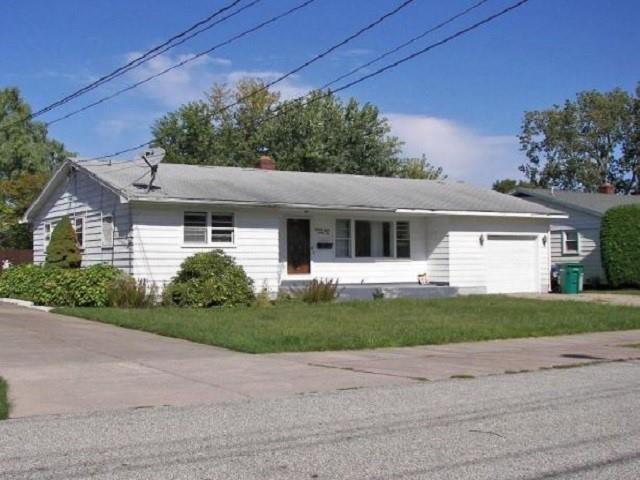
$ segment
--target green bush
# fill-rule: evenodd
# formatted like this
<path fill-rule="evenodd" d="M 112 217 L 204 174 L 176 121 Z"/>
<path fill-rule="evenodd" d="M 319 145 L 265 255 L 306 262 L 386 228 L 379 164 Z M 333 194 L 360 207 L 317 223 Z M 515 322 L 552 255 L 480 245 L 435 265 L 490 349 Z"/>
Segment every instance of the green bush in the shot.
<path fill-rule="evenodd" d="M 609 285 L 615 288 L 624 287 L 640 287 L 640 205 L 627 205 L 613 208 L 607 211 L 603 217 L 601 229 L 601 248 L 602 262 Z"/>
<path fill-rule="evenodd" d="M 333 301 L 339 297 L 340 293 L 338 281 L 335 281 L 331 279 L 323 280 L 314 279 L 304 286 L 293 291 L 293 296 L 307 303 L 314 303 L 329 302 Z"/>
<path fill-rule="evenodd" d="M 150 307 L 154 305 L 156 301 L 157 291 L 155 284 L 148 285 L 145 279 L 141 279 L 137 281 L 129 275 L 121 274 L 109 285 L 108 293 L 109 295 L 109 305 L 114 307 L 127 308 L 139 308 Z"/>
<path fill-rule="evenodd" d="M 60 220 L 52 231 L 51 236 L 46 253 L 46 265 L 64 268 L 79 268 L 81 264 L 81 254 L 76 235 L 69 218 L 65 216 Z"/>
<path fill-rule="evenodd" d="M 117 268 L 103 264 L 81 269 L 66 269 L 47 266 L 42 267 L 29 264 L 16 266 L 7 269 L 0 277 L 0 297 L 16 298 L 31 301 L 38 305 L 103 307 L 109 304 L 110 287 L 118 276 L 123 275 Z"/>
<path fill-rule="evenodd" d="M 177 276 L 165 288 L 163 294 L 163 303 L 171 305 L 198 307 L 207 307 L 246 304 L 251 303 L 254 297 L 253 288 L 253 282 L 246 274 L 243 268 L 235 263 L 233 259 L 219 250 L 209 252 L 199 253 L 187 258 L 182 264 Z"/>

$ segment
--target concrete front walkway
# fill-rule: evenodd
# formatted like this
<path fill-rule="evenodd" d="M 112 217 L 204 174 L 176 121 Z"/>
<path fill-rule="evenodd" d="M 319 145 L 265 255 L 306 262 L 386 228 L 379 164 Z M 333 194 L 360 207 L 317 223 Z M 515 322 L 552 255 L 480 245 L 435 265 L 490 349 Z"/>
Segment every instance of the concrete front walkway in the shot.
<path fill-rule="evenodd" d="M 74 318 L 55 315 L 0 303 L 0 375 L 7 379 L 14 408 L 11 417 L 58 413 L 67 413 L 158 405 L 189 405 L 283 396 L 315 392 L 446 379 L 452 376 L 500 374 L 509 371 L 529 370 L 606 359 L 610 360 L 640 358 L 640 350 L 623 346 L 632 343 L 640 343 L 640 330 L 533 339 L 508 340 L 436 346 L 337 352 L 251 355 Z"/>

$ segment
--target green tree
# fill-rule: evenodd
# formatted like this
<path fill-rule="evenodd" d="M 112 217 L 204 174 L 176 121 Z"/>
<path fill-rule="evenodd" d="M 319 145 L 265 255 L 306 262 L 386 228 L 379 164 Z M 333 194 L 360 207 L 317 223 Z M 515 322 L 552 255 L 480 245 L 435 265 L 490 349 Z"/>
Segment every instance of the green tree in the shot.
<path fill-rule="evenodd" d="M 442 167 L 438 167 L 431 164 L 427 161 L 426 157 L 423 153 L 422 157 L 416 158 L 407 158 L 402 160 L 400 165 L 399 176 L 403 178 L 434 180 L 443 180 L 447 178 L 447 175 L 443 174 L 443 170 Z"/>
<path fill-rule="evenodd" d="M 507 194 L 512 192 L 515 188 L 520 187 L 530 188 L 536 186 L 528 182 L 521 180 L 517 180 L 508 178 L 504 178 L 506 179 L 497 180 L 493 183 L 492 188 L 493 190 L 498 192 Z"/>
<path fill-rule="evenodd" d="M 28 225 L 19 223 L 24 213 L 39 194 L 47 181 L 48 175 L 43 172 L 30 173 L 26 172 L 17 172 L 10 179 L 0 180 L 0 248 L 32 249 L 32 235 Z"/>
<path fill-rule="evenodd" d="M 26 119 L 31 112 L 29 105 L 24 101 L 17 88 L 0 89 L 0 179 L 8 179 L 17 172 L 50 172 L 61 161 L 70 155 L 65 151 L 63 144 L 47 137 L 47 129 L 44 123 Z"/>
<path fill-rule="evenodd" d="M 46 265 L 67 268 L 79 268 L 81 264 L 81 253 L 77 242 L 77 238 L 69 217 L 64 216 L 57 224 L 53 230 L 46 253 Z"/>
<path fill-rule="evenodd" d="M 267 147 L 281 170 L 353 173 L 369 175 L 398 175 L 400 167 L 399 156 L 401 141 L 389 135 L 390 129 L 387 120 L 381 117 L 377 108 L 370 104 L 361 105 L 353 99 L 345 103 L 336 96 L 314 91 L 304 100 L 280 101 L 279 95 L 264 88 L 264 81 L 253 79 L 246 79 L 239 82 L 234 91 L 219 85 L 214 86 L 205 100 L 188 104 L 158 120 L 153 127 L 154 143 L 166 149 L 166 162 L 216 165 L 251 166 L 255 164 L 258 148 Z M 230 109 L 224 106 L 234 104 Z"/>
<path fill-rule="evenodd" d="M 635 97 L 620 88 L 609 92 L 587 91 L 578 93 L 575 100 L 567 100 L 563 106 L 556 105 L 547 110 L 526 112 L 519 138 L 522 150 L 526 153 L 528 161 L 519 168 L 532 183 L 544 187 L 554 186 L 574 190 L 595 191 L 599 185 L 610 181 L 620 192 L 627 193 L 638 188 L 638 152 L 637 118 L 633 119 L 634 110 L 637 116 L 639 89 Z"/>

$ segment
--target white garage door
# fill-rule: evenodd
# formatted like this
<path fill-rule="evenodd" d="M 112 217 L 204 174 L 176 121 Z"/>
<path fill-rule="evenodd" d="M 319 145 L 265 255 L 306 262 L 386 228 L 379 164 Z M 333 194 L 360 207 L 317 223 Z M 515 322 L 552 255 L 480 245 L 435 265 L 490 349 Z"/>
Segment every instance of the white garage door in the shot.
<path fill-rule="evenodd" d="M 496 235 L 488 235 L 486 240 L 487 266 L 487 293 L 508 293 L 535 292 L 539 291 L 539 263 L 536 236 Z"/>

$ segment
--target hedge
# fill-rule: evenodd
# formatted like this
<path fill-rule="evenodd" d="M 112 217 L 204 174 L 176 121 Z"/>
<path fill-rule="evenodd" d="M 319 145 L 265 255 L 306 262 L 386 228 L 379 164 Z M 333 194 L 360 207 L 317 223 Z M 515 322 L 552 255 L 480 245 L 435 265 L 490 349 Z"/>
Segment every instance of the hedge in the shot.
<path fill-rule="evenodd" d="M 116 278 L 122 274 L 117 268 L 103 264 L 81 269 L 66 269 L 55 267 L 29 265 L 12 266 L 0 275 L 0 297 L 21 299 L 31 301 L 38 305 L 103 307 L 109 305 L 110 287 Z"/>
<path fill-rule="evenodd" d="M 607 211 L 603 218 L 601 228 L 601 250 L 602 262 L 609 285 L 615 288 L 624 287 L 640 287 L 640 205 L 628 205 L 613 208 Z"/>

